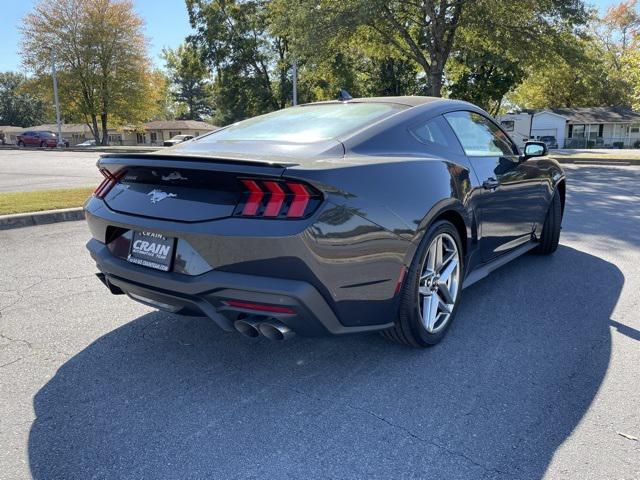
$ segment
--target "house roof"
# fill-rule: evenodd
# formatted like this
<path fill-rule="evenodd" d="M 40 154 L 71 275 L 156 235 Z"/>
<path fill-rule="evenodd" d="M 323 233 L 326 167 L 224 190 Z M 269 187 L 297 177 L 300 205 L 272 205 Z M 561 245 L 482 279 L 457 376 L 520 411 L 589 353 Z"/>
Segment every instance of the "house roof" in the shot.
<path fill-rule="evenodd" d="M 580 124 L 611 123 L 640 123 L 640 113 L 624 107 L 582 107 L 578 108 L 565 108 L 545 109 L 529 110 L 528 113 L 535 113 L 550 112 L 563 117 L 570 123 Z"/>
<path fill-rule="evenodd" d="M 69 133 L 82 132 L 89 131 L 88 125 L 83 124 L 61 124 L 61 133 Z M 28 127 L 24 130 L 46 131 L 57 132 L 57 124 L 43 124 L 41 125 Z"/>
<path fill-rule="evenodd" d="M 191 120 L 167 120 L 165 121 L 154 121 L 144 124 L 145 129 L 150 130 L 200 130 L 209 131 L 217 129 L 218 127 L 201 121 Z"/>
<path fill-rule="evenodd" d="M 27 130 L 26 129 L 22 127 L 7 125 L 3 125 L 5 126 L 0 126 L 0 132 L 21 132 L 25 130 Z"/>

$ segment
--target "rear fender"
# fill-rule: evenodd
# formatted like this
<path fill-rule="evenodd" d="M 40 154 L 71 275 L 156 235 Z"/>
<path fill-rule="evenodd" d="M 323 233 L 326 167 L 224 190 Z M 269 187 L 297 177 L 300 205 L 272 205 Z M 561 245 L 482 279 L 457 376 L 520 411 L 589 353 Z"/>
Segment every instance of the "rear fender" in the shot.
<path fill-rule="evenodd" d="M 444 208 L 454 208 L 465 216 L 465 223 L 469 223 L 464 206 L 471 187 L 470 170 L 468 166 L 438 158 L 376 157 L 353 156 L 336 163 L 334 168 L 317 169 L 287 168 L 283 176 L 290 178 L 298 178 L 309 182 L 324 193 L 328 201 L 366 219 L 415 244 L 419 243 L 431 219 Z"/>

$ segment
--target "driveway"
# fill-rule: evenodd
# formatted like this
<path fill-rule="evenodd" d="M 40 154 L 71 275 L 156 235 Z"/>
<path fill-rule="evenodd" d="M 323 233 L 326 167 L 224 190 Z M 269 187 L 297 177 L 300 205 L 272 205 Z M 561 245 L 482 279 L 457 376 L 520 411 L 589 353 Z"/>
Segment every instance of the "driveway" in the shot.
<path fill-rule="evenodd" d="M 247 339 L 235 333 L 222 332 L 209 321 L 157 312 L 123 297 L 112 297 L 93 275 L 95 269 L 83 245 L 90 235 L 83 221 L 0 232 L 0 461 L 3 479 L 140 478 L 270 478 L 640 479 L 640 428 L 640 196 L 640 167 L 568 167 L 568 203 L 560 249 L 551 257 L 525 255 L 465 291 L 461 309 L 444 342 L 432 349 L 418 350 L 392 345 L 377 335 L 315 339 L 296 338 L 283 343 Z"/>
<path fill-rule="evenodd" d="M 0 149 L 0 192 L 24 191 L 95 186 L 103 179 L 95 165 L 100 154 L 95 152 L 75 152 L 36 150 L 18 150 Z"/>

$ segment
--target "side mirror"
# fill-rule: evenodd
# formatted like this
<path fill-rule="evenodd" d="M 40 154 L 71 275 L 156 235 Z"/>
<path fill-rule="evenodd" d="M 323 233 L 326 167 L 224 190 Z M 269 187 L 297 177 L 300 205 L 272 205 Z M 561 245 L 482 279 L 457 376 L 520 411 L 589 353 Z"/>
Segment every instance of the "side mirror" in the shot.
<path fill-rule="evenodd" d="M 548 151 L 547 145 L 543 142 L 537 141 L 526 141 L 524 148 L 524 161 L 530 158 L 543 156 L 547 155 Z"/>

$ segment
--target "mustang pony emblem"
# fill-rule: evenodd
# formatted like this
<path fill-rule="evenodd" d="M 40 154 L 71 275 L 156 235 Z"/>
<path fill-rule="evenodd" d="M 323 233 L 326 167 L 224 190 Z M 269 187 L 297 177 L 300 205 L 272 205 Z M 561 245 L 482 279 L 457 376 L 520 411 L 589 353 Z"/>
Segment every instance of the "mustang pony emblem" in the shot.
<path fill-rule="evenodd" d="M 180 172 L 176 171 L 175 171 L 165 176 L 160 177 L 163 181 L 178 180 L 188 180 L 187 177 L 183 177 Z"/>
<path fill-rule="evenodd" d="M 155 204 L 167 198 L 173 198 L 177 197 L 177 194 L 172 193 L 168 193 L 161 190 L 160 190 L 155 189 L 150 192 L 147 195 L 151 197 L 150 201 Z"/>

